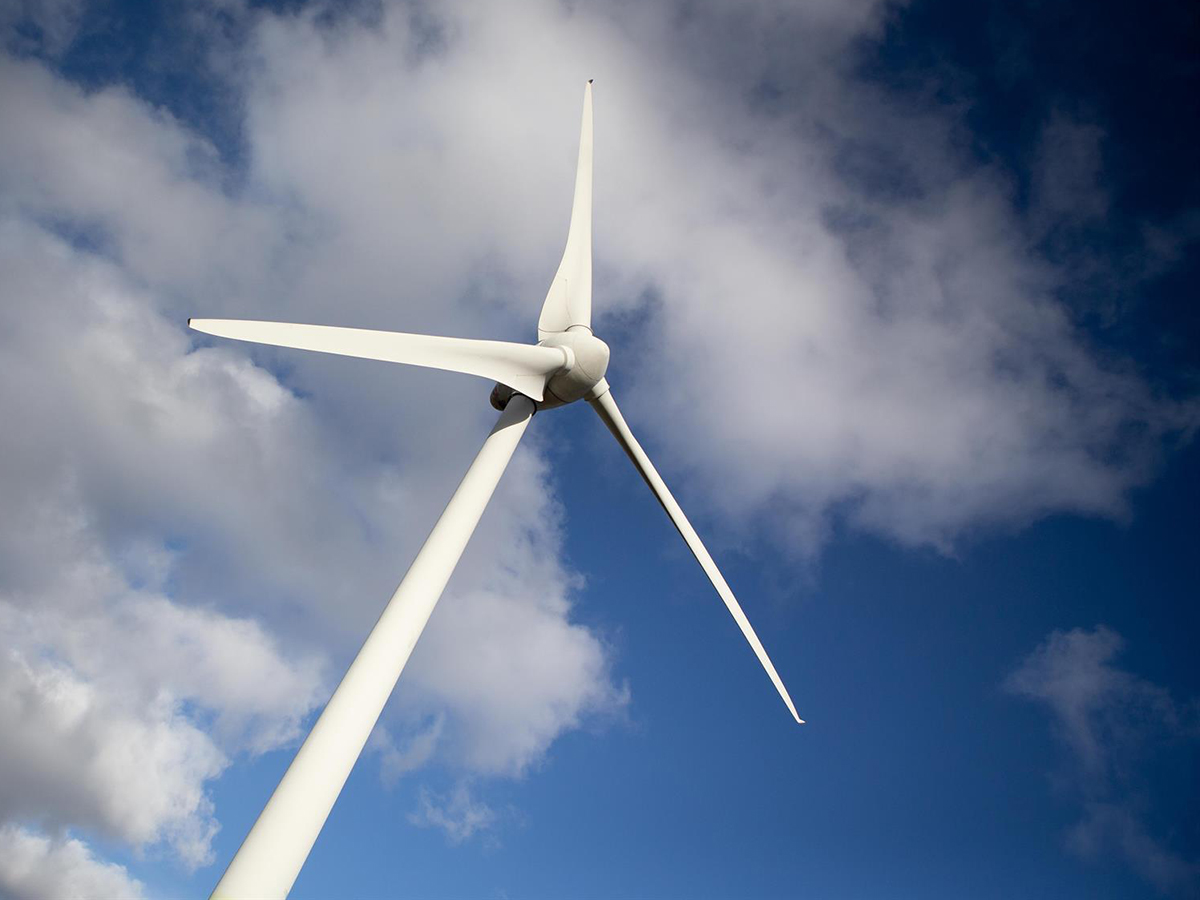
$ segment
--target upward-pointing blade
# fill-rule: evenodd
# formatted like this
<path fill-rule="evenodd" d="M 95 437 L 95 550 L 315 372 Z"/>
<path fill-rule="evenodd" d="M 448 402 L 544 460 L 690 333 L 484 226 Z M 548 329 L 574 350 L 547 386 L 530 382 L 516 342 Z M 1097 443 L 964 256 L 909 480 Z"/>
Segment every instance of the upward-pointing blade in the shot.
<path fill-rule="evenodd" d="M 624 420 L 604 380 L 593 389 L 599 396 L 589 398 L 589 402 L 628 455 L 667 513 L 714 586 L 758 658 L 797 723 L 803 724 L 787 691 L 769 657 L 725 580 L 695 531 Z"/>
<path fill-rule="evenodd" d="M 541 341 L 552 334 L 566 331 L 573 325 L 591 326 L 592 284 L 592 179 L 593 157 L 592 116 L 592 84 L 590 80 L 585 87 L 585 91 L 579 151 L 573 205 L 565 251 L 544 303 L 538 322 L 538 336 Z"/>
<path fill-rule="evenodd" d="M 258 343 L 406 364 L 471 374 L 502 383 L 538 402 L 542 399 L 547 378 L 565 365 L 566 357 L 561 349 L 497 341 L 466 339 L 341 327 L 243 320 L 193 318 L 188 320 L 190 328 L 213 335 Z"/>

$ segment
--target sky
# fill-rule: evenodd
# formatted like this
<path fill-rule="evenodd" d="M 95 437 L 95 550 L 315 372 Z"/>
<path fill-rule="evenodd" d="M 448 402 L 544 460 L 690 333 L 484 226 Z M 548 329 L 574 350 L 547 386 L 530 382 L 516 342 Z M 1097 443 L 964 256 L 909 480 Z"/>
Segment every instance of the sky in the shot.
<path fill-rule="evenodd" d="M 188 316 L 258 318 L 528 341 L 565 241 L 584 81 L 595 78 L 594 328 L 613 348 L 608 378 L 628 420 L 721 566 L 808 724 L 796 726 L 700 569 L 600 421 L 580 404 L 537 414 L 290 896 L 461 897 L 1175 898 L 1200 895 L 1200 657 L 1195 653 L 1200 419 L 1200 179 L 1194 163 L 1200 91 L 1200 14 L 1190 4 L 851 0 L 796 2 L 322 2 L 6 0 L 0 17 L 0 897 L 207 897 L 490 428 L 489 384 L 467 376 L 225 342 L 187 330 Z"/>

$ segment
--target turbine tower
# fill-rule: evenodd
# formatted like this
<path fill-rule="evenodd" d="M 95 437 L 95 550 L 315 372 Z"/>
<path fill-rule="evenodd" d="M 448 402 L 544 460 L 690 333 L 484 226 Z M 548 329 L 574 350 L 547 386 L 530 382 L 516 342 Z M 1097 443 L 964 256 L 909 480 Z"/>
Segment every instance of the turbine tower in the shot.
<path fill-rule="evenodd" d="M 502 413 L 409 569 L 213 892 L 213 900 L 263 900 L 286 897 L 375 724 L 499 480 L 535 412 L 585 399 L 602 419 L 656 497 L 713 584 L 797 723 L 802 722 L 780 677 L 720 571 L 624 419 L 604 377 L 609 359 L 609 348 L 591 329 L 592 250 L 592 81 L 586 84 L 574 198 L 565 252 L 546 296 L 537 325 L 538 344 L 534 345 L 325 326 L 241 320 L 189 319 L 190 328 L 213 335 L 265 344 L 462 372 L 496 381 L 490 401 Z"/>

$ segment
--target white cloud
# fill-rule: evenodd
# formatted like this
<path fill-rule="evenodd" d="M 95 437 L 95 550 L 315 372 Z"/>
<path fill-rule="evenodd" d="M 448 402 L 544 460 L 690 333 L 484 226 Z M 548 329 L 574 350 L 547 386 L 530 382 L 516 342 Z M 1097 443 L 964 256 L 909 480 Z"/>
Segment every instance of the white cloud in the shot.
<path fill-rule="evenodd" d="M 214 821 L 203 787 L 234 756 L 285 744 L 321 694 L 317 646 L 341 663 L 358 644 L 488 429 L 487 386 L 467 378 L 225 344 L 194 346 L 182 323 L 194 314 L 309 320 L 470 336 L 528 337 L 564 237 L 582 80 L 597 77 L 597 325 L 640 324 L 614 352 L 615 389 L 668 472 L 743 535 L 754 520 L 776 541 L 813 555 L 835 517 L 904 542 L 950 548 L 966 533 L 1064 510 L 1118 516 L 1130 488 L 1148 478 L 1160 442 L 1188 413 L 1158 400 L 1129 368 L 1093 353 L 1054 296 L 1066 273 L 1038 257 L 1002 177 L 958 155 L 953 112 L 913 110 L 850 76 L 855 41 L 878 33 L 890 3 L 756 4 L 735 14 L 694 4 L 679 18 L 637 3 L 599 10 L 547 2 L 505 7 L 451 2 L 427 11 L 389 3 L 371 23 L 315 9 L 286 14 L 225 8 L 244 33 L 210 55 L 232 109 L 242 110 L 239 163 L 225 163 L 211 140 L 117 84 L 85 93 L 32 60 L 0 59 L 0 262 L 5 272 L 0 327 L 0 483 L 8 514 L 0 525 L 0 581 L 12 706 L 34 746 L 76 725 L 103 744 L 115 722 L 137 737 L 129 751 L 177 802 L 139 818 L 110 797 L 120 773 L 84 766 L 65 797 L 44 778 L 0 811 L 100 829 L 135 844 L 165 840 L 186 861 L 203 860 Z M 393 775 L 437 759 L 472 774 L 526 773 L 563 731 L 621 711 L 630 694 L 612 678 L 612 651 L 570 615 L 579 580 L 562 559 L 562 518 L 534 425 L 421 642 L 385 724 L 405 740 L 383 755 Z M 13 774 L 34 771 L 33 752 L 7 760 Z"/>
<path fill-rule="evenodd" d="M 950 549 L 967 532 L 1019 526 L 1053 510 L 1120 517 L 1130 488 L 1149 477 L 1163 437 L 1194 422 L 1194 410 L 1161 401 L 1124 364 L 1095 354 L 1055 294 L 1071 271 L 1039 258 L 1033 240 L 1044 226 L 1015 212 L 1006 177 L 962 156 L 954 118 L 904 105 L 846 75 L 847 43 L 877 27 L 885 5 L 860 4 L 845 18 L 800 9 L 721 12 L 700 5 L 683 22 L 627 7 L 640 39 L 602 12 L 533 4 L 512 12 L 449 3 L 437 11 L 441 40 L 425 50 L 405 13 L 388 7 L 377 30 L 319 29 L 303 16 L 264 21 L 254 48 L 264 75 L 248 91 L 255 175 L 319 213 L 334 236 L 313 254 L 309 309 L 328 309 L 330 256 L 355 259 L 354 308 L 375 315 L 379 287 L 400 284 L 414 327 L 424 326 L 423 295 L 462 292 L 467 271 L 482 283 L 482 300 L 513 294 L 528 314 L 561 241 L 578 97 L 564 87 L 597 73 L 597 315 L 639 308 L 651 314 L 632 345 L 614 347 L 615 390 L 662 452 L 667 471 L 691 473 L 700 497 L 746 523 L 769 521 L 768 533 L 803 554 L 815 554 L 833 517 L 907 543 Z M 1039 171 L 1074 166 L 1079 194 L 1101 209 L 1092 132 L 1057 119 L 1046 130 Z M 786 95 L 787 103 L 747 108 L 744 96 L 765 85 Z M 534 58 L 512 51 L 525 39 L 550 49 Z M 1043 190 L 1061 218 L 1073 200 Z M 803 38 L 812 53 L 796 54 L 792 38 Z M 335 123 L 313 134 L 312 121 Z"/>
<path fill-rule="evenodd" d="M 336 614 L 328 600 L 359 587 L 359 609 L 377 608 L 384 591 L 364 592 L 348 573 L 355 554 L 346 553 L 330 572 L 317 548 L 339 543 L 334 531 L 363 535 L 341 502 L 327 502 L 325 520 L 291 507 L 296 484 L 345 476 L 320 451 L 309 412 L 268 374 L 219 349 L 187 352 L 186 343 L 106 264 L 85 259 L 36 229 L 9 229 L 14 290 L 61 291 L 71 302 L 16 320 L 2 363 L 11 375 L 6 404 L 40 426 L 7 433 L 8 459 L 28 462 L 4 472 L 14 515 L 0 548 L 10 561 L 1 623 L 14 645 L 64 661 L 34 671 L 24 657 L 10 675 L 62 691 L 24 689 L 38 715 L 7 709 L 4 720 L 38 746 L 14 747 L 3 763 L 11 784 L 22 786 L 0 801 L 0 812 L 96 828 L 138 845 L 164 841 L 188 864 L 204 863 L 215 824 L 203 787 L 224 768 L 228 752 L 269 750 L 296 737 L 299 720 L 320 698 L 319 667 L 294 644 L 288 662 L 258 623 L 170 601 L 162 592 L 171 588 L 237 601 L 236 575 L 189 576 L 188 563 L 248 568 L 306 547 L 307 588 L 283 565 L 264 584 L 313 607 L 321 622 Z M 533 453 L 520 453 L 480 534 L 481 543 L 506 547 L 509 566 L 497 572 L 484 553 L 474 550 L 459 576 L 467 591 L 449 599 L 423 644 L 425 664 L 415 660 L 411 678 L 420 709 L 447 707 L 458 718 L 447 753 L 460 765 L 485 771 L 520 772 L 584 714 L 618 708 L 626 695 L 611 688 L 604 648 L 586 630 L 568 623 L 571 577 L 558 560 L 559 521 L 545 492 L 546 468 Z M 73 742 L 85 760 L 42 754 L 38 747 L 58 745 L 74 720 L 51 703 L 66 687 L 79 699 L 94 744 L 123 740 L 130 751 L 110 768 L 86 765 L 86 743 Z M 503 610 L 507 620 L 482 631 L 469 622 L 479 607 Z M 443 677 L 447 663 L 461 655 L 488 661 Z M 156 793 L 153 803 L 122 786 L 131 780 Z M 372 567 L 395 577 L 375 556 L 390 557 L 385 546 L 372 548 Z M 533 655 L 540 661 L 513 667 L 505 661 Z M 164 533 L 180 546 L 171 549 L 153 540 Z M 365 477 L 364 496 L 381 475 L 370 471 Z M 303 503 L 320 503 L 320 488 L 307 492 Z M 139 423 L 134 444 L 127 443 L 129 423 Z M 55 778 L 58 768 L 71 768 L 75 778 Z"/>
<path fill-rule="evenodd" d="M 446 385 L 444 405 L 424 394 L 393 390 L 387 367 L 335 371 L 328 391 L 299 396 L 235 347 L 194 348 L 182 327 L 185 313 L 243 307 L 245 295 L 281 307 L 292 283 L 308 276 L 304 230 L 328 217 L 261 190 L 230 197 L 208 142 L 116 86 L 87 95 L 31 62 L 6 59 L 0 89 L 9 124 L 0 138 L 0 252 L 7 272 L 0 314 L 0 406 L 12 426 L 0 434 L 7 515 L 0 527 L 0 625 L 7 648 L 0 727 L 20 735 L 0 753 L 0 818 L 85 829 L 140 847 L 163 845 L 188 866 L 206 863 L 217 822 L 206 787 L 239 753 L 257 753 L 294 741 L 301 719 L 323 695 L 316 645 L 343 658 L 359 641 L 487 428 L 486 386 L 472 382 Z M 624 695 L 611 686 L 605 649 L 590 633 L 568 622 L 573 577 L 559 560 L 560 526 L 547 493 L 547 474 L 532 446 L 517 458 L 477 543 L 454 584 L 464 597 L 488 597 L 531 626 L 530 635 L 462 630 L 460 619 L 472 609 L 448 604 L 429 633 L 460 633 L 456 654 L 481 655 L 507 640 L 510 655 L 545 650 L 546 660 L 491 684 L 470 674 L 443 692 L 434 662 L 411 667 L 418 699 L 392 713 L 399 733 L 432 712 L 452 736 L 400 766 L 422 765 L 436 747 L 465 768 L 516 773 L 590 713 L 619 706 Z M 452 303 L 462 286 L 442 283 L 424 301 L 425 315 L 460 333 L 470 315 Z M 366 268 L 367 300 L 383 297 L 394 273 Z M 530 568 L 531 578 L 492 575 L 494 554 Z M 321 363 L 301 361 L 291 381 L 322 383 Z M 455 421 L 438 411 L 464 395 L 478 401 Z M 479 705 L 493 709 L 482 728 L 455 722 Z M 388 423 L 359 437 L 345 427 L 355 421 Z M 531 677 L 551 682 L 527 691 Z"/>
<path fill-rule="evenodd" d="M 68 667 L 35 660 L 10 650 L 0 664 L 0 716 L 6 736 L 0 755 L 0 811 L 6 817 L 95 828 L 136 846 L 165 842 L 182 861 L 193 866 L 209 861 L 209 843 L 216 828 L 210 803 L 203 793 L 203 782 L 219 774 L 227 762 L 212 741 L 181 714 L 169 697 L 158 698 L 149 705 L 130 703 L 76 676 Z"/>
<path fill-rule="evenodd" d="M 534 487 L 550 479 L 544 459 L 524 448 L 517 454 L 456 575 L 456 585 L 435 611 L 428 629 L 414 652 L 411 671 L 397 694 L 398 705 L 420 710 L 448 709 L 452 714 L 444 726 L 445 760 L 475 772 L 518 775 L 540 759 L 556 736 L 590 719 L 619 717 L 629 700 L 629 688 L 612 684 L 609 650 L 594 632 L 570 622 L 571 598 L 580 581 L 564 565 L 561 552 L 562 512 L 551 495 Z"/>
<path fill-rule="evenodd" d="M 40 536 L 67 556 L 78 552 L 79 560 L 57 559 L 58 573 L 33 588 L 0 591 L 0 630 L 7 650 L 0 664 L 0 728 L 7 736 L 0 749 L 0 819 L 36 821 L 55 828 L 83 827 L 138 847 L 163 845 L 189 867 L 211 861 L 210 842 L 218 827 L 206 786 L 225 769 L 229 753 L 264 751 L 290 742 L 320 693 L 320 669 L 311 656 L 286 661 L 273 640 L 257 623 L 180 605 L 159 594 L 131 586 L 102 550 L 69 525 L 61 529 L 43 526 Z"/>
<path fill-rule="evenodd" d="M 100 897 L 109 900 L 139 900 L 145 895 L 142 883 L 131 877 L 123 866 L 98 860 L 87 845 L 75 838 L 52 839 L 20 827 L 8 825 L 0 827 L 0 892 L 13 900 L 93 900 Z"/>
<path fill-rule="evenodd" d="M 561 733 L 578 727 L 586 715 L 617 715 L 629 699 L 629 691 L 611 686 L 605 648 L 587 629 L 567 622 L 563 598 L 535 594 L 541 602 L 529 604 L 523 595 L 482 590 L 448 597 L 446 611 L 422 642 L 410 682 L 400 695 L 402 701 L 412 695 L 425 696 L 425 702 L 449 708 L 456 715 L 446 730 L 455 739 L 449 760 L 476 772 L 517 775 L 541 758 L 552 741 Z"/>
<path fill-rule="evenodd" d="M 1055 731 L 1072 753 L 1068 781 L 1082 800 L 1082 817 L 1066 837 L 1069 848 L 1085 857 L 1099 859 L 1115 851 L 1158 889 L 1190 896 L 1200 885 L 1200 860 L 1190 860 L 1171 848 L 1168 841 L 1152 834 L 1146 820 L 1148 788 L 1138 774 L 1155 752 L 1173 743 L 1193 741 L 1200 736 L 1200 704 L 1177 704 L 1166 690 L 1114 665 L 1124 643 L 1120 636 L 1102 625 L 1092 630 L 1054 631 L 1005 681 L 1007 691 L 1044 703 L 1053 713 Z"/>
<path fill-rule="evenodd" d="M 1131 372 L 1093 354 L 1053 295 L 1064 273 L 1038 259 L 1002 178 L 955 155 L 952 120 L 899 106 L 826 64 L 857 36 L 876 31 L 886 4 L 804 10 L 767 8 L 732 18 L 701 6 L 679 26 L 651 12 L 633 11 L 645 41 L 660 40 L 666 52 L 652 56 L 604 13 L 534 4 L 503 13 L 451 3 L 417 22 L 404 8 L 386 7 L 375 30 L 353 21 L 323 29 L 314 14 L 256 19 L 245 90 L 251 190 L 231 200 L 191 160 L 212 157 L 204 143 L 162 116 L 138 119 L 135 101 L 113 90 L 86 100 L 56 86 L 49 123 L 20 129 L 21 184 L 47 187 L 112 227 L 128 265 L 144 277 L 169 278 L 212 310 L 270 314 L 285 289 L 289 314 L 347 321 L 393 325 L 399 299 L 405 327 L 488 333 L 513 296 L 530 316 L 560 238 L 574 133 L 573 73 L 601 66 L 598 250 L 602 266 L 601 315 L 654 295 L 658 303 L 636 347 L 617 348 L 618 359 L 644 353 L 636 382 L 616 385 L 637 417 L 656 405 L 645 426 L 715 507 L 751 519 L 767 507 L 780 540 L 812 554 L 833 515 L 907 542 L 949 548 L 972 528 L 1020 525 L 1051 510 L 1120 515 L 1129 488 L 1147 479 L 1161 436 L 1192 421 L 1190 413 L 1156 400 Z M 347 367 L 298 358 L 293 377 L 306 391 L 322 385 L 318 403 L 360 421 L 413 412 Z M 1040 171 L 1069 167 L 1087 182 L 1095 168 L 1072 164 L 1096 135 L 1059 117 L 1046 128 Z M 64 179 L 47 177 L 41 146 L 65 147 L 68 123 L 105 152 Z M 738 93 L 765 84 L 788 93 L 786 107 L 748 111 Z M 124 156 L 113 146 L 110 118 L 152 152 Z M 703 44 L 740 63 L 714 85 L 714 53 L 670 53 Z M 562 50 L 530 60 L 511 51 L 521 34 Z M 130 183 L 151 202 L 117 204 L 112 185 Z M 808 34 L 815 51 L 795 56 L 788 38 Z M 483 291 L 474 307 L 430 301 Z M 45 79 L 22 70 L 9 79 L 18 85 Z M 1104 199 L 1089 181 L 1081 189 L 1096 204 Z M 266 271 L 265 255 L 290 261 Z"/>
<path fill-rule="evenodd" d="M 0 751 L 0 818 L 89 828 L 139 847 L 163 843 L 186 865 L 206 864 L 217 825 L 205 784 L 224 770 L 230 753 L 271 749 L 295 738 L 300 721 L 321 695 L 320 668 L 315 658 L 294 648 L 289 661 L 259 623 L 176 602 L 167 596 L 184 550 L 169 550 L 170 540 L 189 537 L 171 511 L 172 501 L 190 490 L 176 468 L 195 463 L 207 435 L 237 426 L 238 407 L 252 406 L 261 421 L 291 397 L 266 375 L 231 356 L 186 353 L 186 342 L 153 312 L 112 266 L 88 259 L 37 229 L 8 222 L 0 249 L 10 273 L 0 363 L 5 376 L 0 395 L 8 421 L 21 423 L 0 435 L 6 465 L 0 471 L 8 515 L 0 529 L 0 627 L 7 653 L 0 667 L 0 726 L 8 737 Z M 223 470 L 227 459 L 208 457 L 203 468 Z"/>

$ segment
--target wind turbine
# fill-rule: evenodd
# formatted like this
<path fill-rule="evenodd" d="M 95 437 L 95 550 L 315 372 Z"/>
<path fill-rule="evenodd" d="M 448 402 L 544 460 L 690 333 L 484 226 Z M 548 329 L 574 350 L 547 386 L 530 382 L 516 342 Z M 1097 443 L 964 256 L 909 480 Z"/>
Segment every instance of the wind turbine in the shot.
<path fill-rule="evenodd" d="M 659 501 L 718 592 L 797 723 L 802 722 L 774 666 L 714 561 L 623 418 L 605 378 L 610 348 L 592 333 L 592 81 L 585 88 L 580 144 L 572 210 L 565 252 L 545 299 L 537 325 L 538 343 L 534 345 L 313 325 L 240 320 L 189 319 L 189 327 L 208 334 L 259 343 L 468 373 L 496 381 L 490 401 L 502 413 L 382 614 L 214 890 L 212 900 L 285 899 L 383 709 L 425 625 L 535 411 L 557 407 L 585 399 L 599 415 Z"/>

